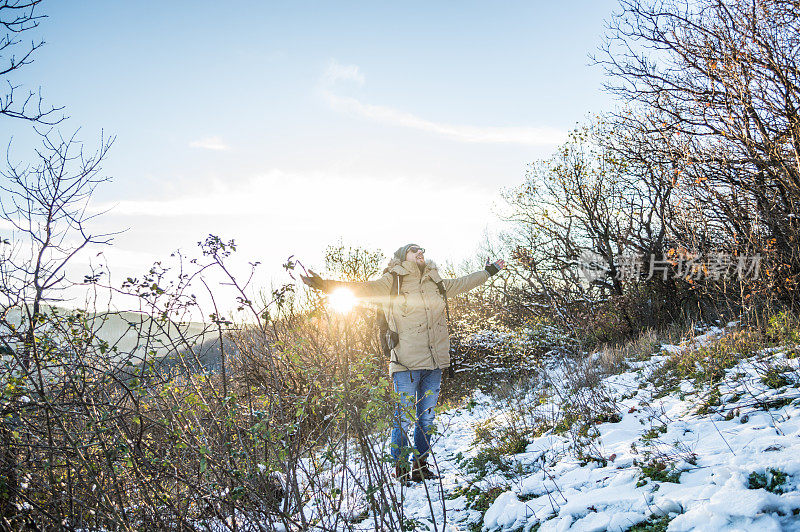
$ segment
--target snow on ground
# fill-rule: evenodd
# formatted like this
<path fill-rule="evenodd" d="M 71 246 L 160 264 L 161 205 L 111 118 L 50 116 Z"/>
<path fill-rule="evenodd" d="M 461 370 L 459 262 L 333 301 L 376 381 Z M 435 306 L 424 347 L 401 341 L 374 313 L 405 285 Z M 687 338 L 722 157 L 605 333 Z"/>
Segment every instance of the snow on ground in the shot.
<path fill-rule="evenodd" d="M 603 379 L 602 386 L 615 398 L 621 421 L 596 425 L 599 436 L 591 441 L 594 460 L 576 457 L 569 433 L 555 434 L 550 431 L 532 441 L 522 453 L 506 457 L 517 466 L 513 474 L 491 473 L 478 480 L 464 470 L 465 459 L 476 456 L 480 450 L 474 445 L 476 425 L 491 419 L 498 420 L 513 414 L 516 407 L 477 392 L 469 406 L 440 414 L 436 420 L 441 433 L 433 444 L 442 484 L 435 480 L 402 489 L 405 515 L 421 530 L 500 530 L 579 531 L 625 530 L 663 515 L 669 520 L 668 531 L 800 530 L 800 404 L 797 382 L 772 389 L 762 382 L 764 364 L 776 365 L 798 376 L 798 359 L 787 358 L 784 349 L 763 350 L 761 359 L 748 358 L 729 370 L 719 387 L 720 404 L 698 414 L 698 404 L 710 396 L 708 388 L 698 388 L 689 380 L 683 381 L 673 393 L 660 397 L 646 377 L 674 353 L 713 341 L 725 332 L 714 327 L 688 344 L 660 347 L 663 354 L 629 365 L 629 371 Z M 467 508 L 467 499 L 459 489 L 468 486 L 484 491 L 499 487 L 501 492 L 484 514 Z M 544 412 L 557 407 L 556 400 L 536 407 Z M 750 485 L 762 479 L 772 490 Z M 652 466 L 650 475 L 643 475 L 643 467 Z M 361 524 L 366 530 L 372 526 L 368 519 Z"/>

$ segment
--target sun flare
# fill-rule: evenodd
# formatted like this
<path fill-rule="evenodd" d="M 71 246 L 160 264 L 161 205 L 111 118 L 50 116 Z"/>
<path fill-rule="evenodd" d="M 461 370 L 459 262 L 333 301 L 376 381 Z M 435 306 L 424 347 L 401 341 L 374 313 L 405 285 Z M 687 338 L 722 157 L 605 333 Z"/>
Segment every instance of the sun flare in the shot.
<path fill-rule="evenodd" d="M 349 290 L 345 288 L 340 288 L 332 292 L 328 297 L 328 301 L 330 305 L 336 312 L 343 313 L 347 313 L 352 310 L 356 303 L 356 299 L 353 293 Z"/>

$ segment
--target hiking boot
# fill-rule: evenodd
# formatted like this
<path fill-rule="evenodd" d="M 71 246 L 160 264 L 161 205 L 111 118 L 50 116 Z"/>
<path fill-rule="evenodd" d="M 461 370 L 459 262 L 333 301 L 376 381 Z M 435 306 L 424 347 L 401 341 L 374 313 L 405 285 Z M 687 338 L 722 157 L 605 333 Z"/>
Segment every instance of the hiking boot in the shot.
<path fill-rule="evenodd" d="M 411 479 L 411 470 L 410 466 L 408 462 L 404 462 L 398 461 L 395 468 L 395 475 L 398 480 L 403 484 L 408 484 Z"/>
<path fill-rule="evenodd" d="M 429 469 L 427 462 L 424 460 L 415 460 L 413 464 L 413 468 L 411 474 L 411 480 L 417 482 L 428 479 L 433 479 L 440 478 L 433 471 Z"/>

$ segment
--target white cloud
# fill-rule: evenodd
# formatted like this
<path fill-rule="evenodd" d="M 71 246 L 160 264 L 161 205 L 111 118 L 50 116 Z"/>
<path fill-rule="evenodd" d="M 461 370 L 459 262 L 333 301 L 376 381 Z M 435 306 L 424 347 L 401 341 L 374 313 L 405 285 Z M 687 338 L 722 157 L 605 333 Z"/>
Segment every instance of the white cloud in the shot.
<path fill-rule="evenodd" d="M 458 141 L 476 143 L 507 143 L 540 146 L 556 145 L 564 141 L 566 137 L 566 132 L 553 128 L 511 127 L 485 127 L 465 125 L 457 125 L 430 121 L 410 113 L 388 107 L 369 104 L 364 103 L 354 98 L 335 95 L 329 91 L 323 91 L 323 95 L 333 109 L 357 115 L 373 121 L 415 129 L 440 135 Z"/>
<path fill-rule="evenodd" d="M 331 59 L 321 79 L 321 94 L 333 110 L 360 116 L 369 120 L 390 125 L 409 128 L 436 134 L 456 141 L 472 143 L 501 143 L 537 146 L 550 146 L 559 144 L 566 139 L 566 132 L 554 128 L 540 127 L 508 127 L 459 125 L 430 121 L 411 113 L 388 107 L 365 103 L 353 97 L 336 95 L 331 88 L 341 81 L 352 81 L 363 87 L 366 78 L 357 65 L 346 65 Z"/>
<path fill-rule="evenodd" d="M 199 185 L 181 196 L 155 200 L 125 200 L 115 203 L 101 203 L 93 206 L 92 212 L 108 211 L 109 216 L 179 217 L 184 216 L 266 216 L 277 218 L 288 215 L 291 219 L 300 216 L 310 219 L 344 219 L 363 220 L 364 212 L 380 216 L 384 215 L 388 197 L 393 205 L 400 205 L 407 200 L 409 204 L 424 205 L 420 212 L 443 208 L 437 198 L 448 194 L 456 203 L 469 199 L 470 204 L 485 198 L 486 191 L 480 187 L 465 185 L 452 186 L 444 183 L 436 176 L 399 177 L 376 179 L 371 176 L 356 176 L 324 171 L 297 173 L 275 169 L 246 180 L 216 180 Z M 431 201 L 419 201 L 418 194 Z"/>
<path fill-rule="evenodd" d="M 340 63 L 334 59 L 331 59 L 323 76 L 323 84 L 328 85 L 332 85 L 340 81 L 352 81 L 356 83 L 360 86 L 365 83 L 365 78 L 357 65 L 345 65 Z"/>
<path fill-rule="evenodd" d="M 191 147 L 215 151 L 226 151 L 230 150 L 230 146 L 224 142 L 222 138 L 218 136 L 211 137 L 208 137 L 190 142 L 189 146 Z"/>
<path fill-rule="evenodd" d="M 215 181 L 194 187 L 183 195 L 166 199 L 118 202 L 106 216 L 129 216 L 134 218 L 136 227 L 170 228 L 175 233 L 202 233 L 210 226 L 216 234 L 231 234 L 241 238 L 267 242 L 281 250 L 303 247 L 320 249 L 344 235 L 356 242 L 396 242 L 423 238 L 451 256 L 468 241 L 479 238 L 487 224 L 493 223 L 492 204 L 498 200 L 498 193 L 491 184 L 483 185 L 446 182 L 436 175 L 398 176 L 377 179 L 369 175 L 356 175 L 325 171 L 298 173 L 275 169 L 247 180 Z M 95 205 L 96 210 L 106 209 L 111 205 Z"/>

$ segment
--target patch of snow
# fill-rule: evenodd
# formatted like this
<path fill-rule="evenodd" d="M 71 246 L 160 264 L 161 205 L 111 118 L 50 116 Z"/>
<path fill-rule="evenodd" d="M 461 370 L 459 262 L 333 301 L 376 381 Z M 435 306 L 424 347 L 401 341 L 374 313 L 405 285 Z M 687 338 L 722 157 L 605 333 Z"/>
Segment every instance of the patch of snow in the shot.
<path fill-rule="evenodd" d="M 484 516 L 483 521 L 484 528 L 490 529 L 499 527 L 506 529 L 515 528 L 526 523 L 528 519 L 534 515 L 532 509 L 523 502 L 520 501 L 515 493 L 511 491 L 506 491 L 498 496 L 494 502 L 487 510 Z"/>

